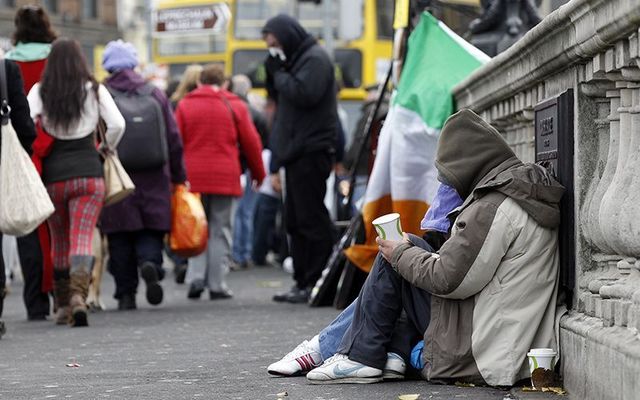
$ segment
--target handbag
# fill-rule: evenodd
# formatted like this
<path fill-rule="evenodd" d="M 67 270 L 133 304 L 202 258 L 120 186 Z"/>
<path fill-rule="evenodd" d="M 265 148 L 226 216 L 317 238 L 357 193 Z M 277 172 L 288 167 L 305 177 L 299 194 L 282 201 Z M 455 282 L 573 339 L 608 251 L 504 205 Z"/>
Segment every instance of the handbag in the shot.
<path fill-rule="evenodd" d="M 107 141 L 105 132 L 106 128 L 103 121 L 98 122 L 97 130 L 101 144 L 101 148 L 100 152 L 104 162 L 103 166 L 104 170 L 105 190 L 105 206 L 113 205 L 123 200 L 135 191 L 135 185 L 121 163 L 115 151 L 111 149 Z"/>
<path fill-rule="evenodd" d="M 0 229 L 2 233 L 18 236 L 23 236 L 32 232 L 55 212 L 55 208 L 45 187 L 36 169 L 29 156 L 20 143 L 17 135 L 9 119 L 10 114 L 5 61 L 0 57 L 0 110 L 1 132 L 0 169 Z"/>

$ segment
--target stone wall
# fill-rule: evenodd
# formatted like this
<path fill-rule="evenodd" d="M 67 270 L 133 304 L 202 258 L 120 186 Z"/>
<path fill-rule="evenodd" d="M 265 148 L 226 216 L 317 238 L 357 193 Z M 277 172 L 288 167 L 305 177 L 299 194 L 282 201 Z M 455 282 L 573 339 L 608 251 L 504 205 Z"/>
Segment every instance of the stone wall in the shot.
<path fill-rule="evenodd" d="M 508 51 L 498 56 L 454 89 L 458 108 L 473 108 L 500 130 L 522 160 L 534 161 L 534 106 L 571 88 L 574 94 L 574 168 L 576 231 L 576 286 L 574 290 L 573 309 L 561 322 L 562 372 L 572 399 L 640 399 L 640 240 L 640 2 L 636 0 L 572 0 L 546 18 Z"/>

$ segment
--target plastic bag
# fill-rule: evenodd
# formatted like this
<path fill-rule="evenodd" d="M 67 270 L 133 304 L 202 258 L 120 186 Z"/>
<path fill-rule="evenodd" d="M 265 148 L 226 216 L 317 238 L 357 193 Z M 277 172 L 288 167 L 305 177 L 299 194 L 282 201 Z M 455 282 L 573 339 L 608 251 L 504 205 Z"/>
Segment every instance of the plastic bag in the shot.
<path fill-rule="evenodd" d="M 180 256 L 185 258 L 197 256 L 203 252 L 207 248 L 208 234 L 208 225 L 206 215 L 199 195 L 190 192 L 185 185 L 178 185 L 176 188 L 172 198 L 172 224 L 169 241 L 172 252 Z"/>
<path fill-rule="evenodd" d="M 11 123 L 7 122 L 1 129 L 2 136 L 1 141 L 0 168 L 0 229 L 2 233 L 18 236 L 23 236 L 30 233 L 51 216 L 55 210 L 54 206 L 44 185 L 35 167 L 30 158 L 19 142 L 17 135 Z"/>

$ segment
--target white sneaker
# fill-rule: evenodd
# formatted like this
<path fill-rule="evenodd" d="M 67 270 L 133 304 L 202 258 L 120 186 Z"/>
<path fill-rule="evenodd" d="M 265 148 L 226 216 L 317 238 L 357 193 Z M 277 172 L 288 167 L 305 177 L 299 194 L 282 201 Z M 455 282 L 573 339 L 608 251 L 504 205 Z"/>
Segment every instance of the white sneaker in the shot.
<path fill-rule="evenodd" d="M 406 368 L 406 364 L 403 358 L 399 355 L 395 353 L 389 352 L 387 355 L 387 361 L 383 373 L 383 380 L 400 380 L 404 379 L 405 375 Z"/>
<path fill-rule="evenodd" d="M 307 379 L 313 384 L 359 383 L 372 383 L 379 382 L 383 380 L 382 370 L 370 367 L 360 363 L 348 359 L 348 356 L 341 354 L 336 354 L 327 360 L 319 367 L 311 371 L 307 374 Z"/>
<path fill-rule="evenodd" d="M 268 366 L 267 370 L 269 374 L 280 376 L 294 376 L 303 375 L 322 364 L 322 357 L 319 348 L 314 348 L 309 341 L 305 340 L 292 351 L 286 355 L 279 361 Z"/>

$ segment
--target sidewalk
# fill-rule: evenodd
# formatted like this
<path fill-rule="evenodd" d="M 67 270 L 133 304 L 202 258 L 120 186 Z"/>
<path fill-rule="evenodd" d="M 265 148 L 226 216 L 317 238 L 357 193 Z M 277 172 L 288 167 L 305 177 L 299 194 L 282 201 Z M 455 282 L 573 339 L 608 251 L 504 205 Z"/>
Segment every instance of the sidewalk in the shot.
<path fill-rule="evenodd" d="M 164 282 L 165 300 L 161 306 L 153 308 L 146 303 L 143 291 L 138 296 L 138 311 L 116 312 L 116 303 L 111 297 L 113 290 L 112 276 L 105 272 L 102 297 L 110 310 L 90 315 L 90 327 L 74 329 L 54 326 L 53 322 L 27 322 L 19 286 L 11 286 L 11 293 L 6 300 L 4 319 L 9 331 L 0 341 L 0 399 L 25 400 L 53 398 L 60 399 L 266 399 L 277 400 L 277 393 L 288 392 L 287 400 L 308 399 L 396 399 L 403 394 L 421 394 L 420 399 L 448 399 L 501 400 L 508 397 L 508 392 L 494 389 L 431 385 L 424 381 L 415 381 L 366 385 L 308 385 L 305 378 L 275 378 L 266 373 L 267 365 L 278 359 L 305 338 L 310 337 L 334 318 L 338 311 L 331 308 L 312 308 L 302 305 L 275 304 L 270 297 L 281 288 L 288 288 L 291 283 L 290 276 L 279 270 L 268 268 L 230 273 L 230 285 L 235 294 L 235 299 L 211 301 L 204 297 L 199 301 L 186 300 L 186 287 L 174 284 L 170 272 Z M 81 365 L 75 368 L 65 366 L 73 363 Z"/>

